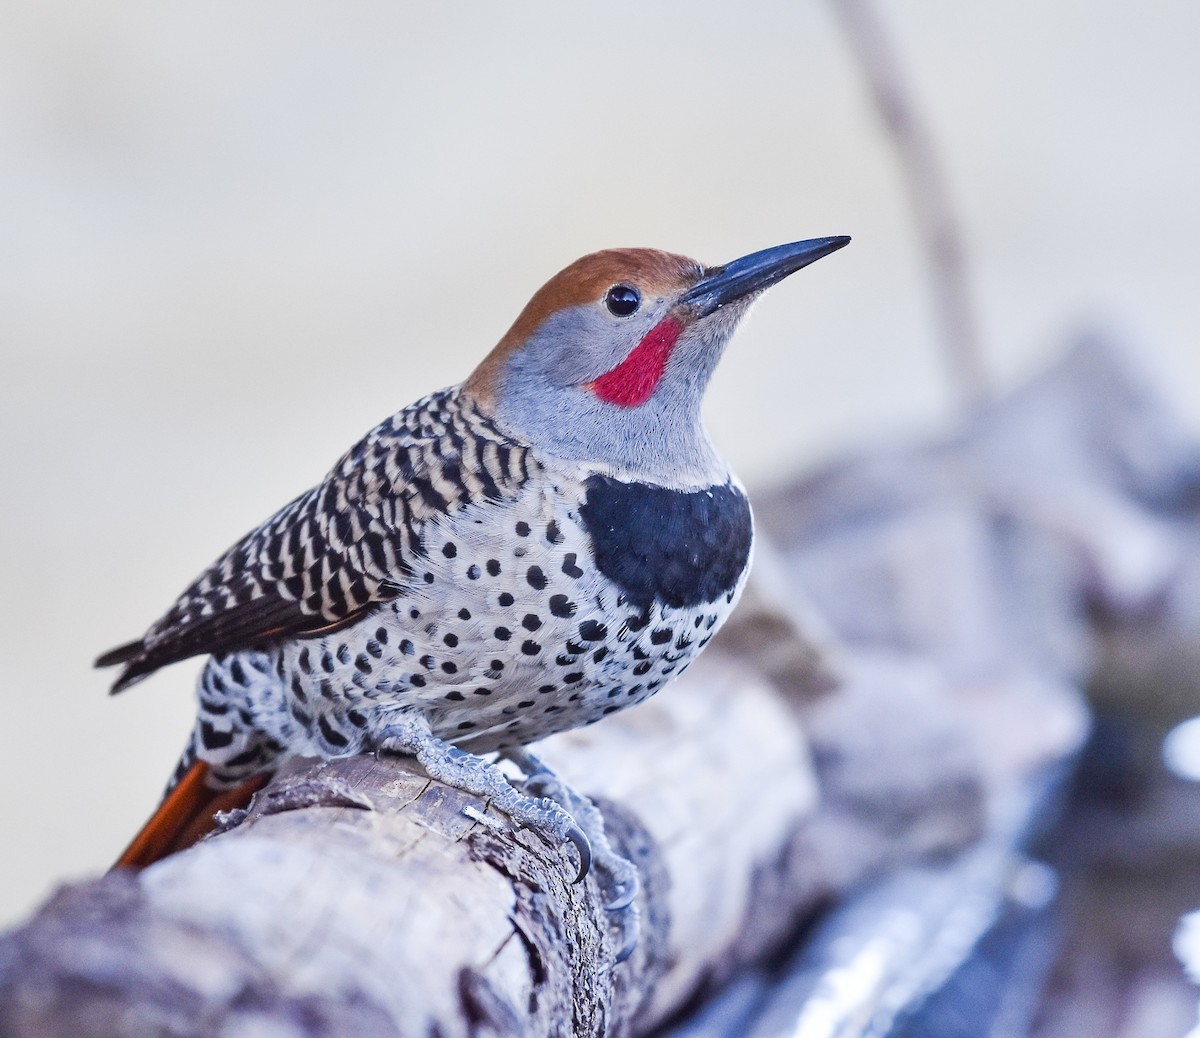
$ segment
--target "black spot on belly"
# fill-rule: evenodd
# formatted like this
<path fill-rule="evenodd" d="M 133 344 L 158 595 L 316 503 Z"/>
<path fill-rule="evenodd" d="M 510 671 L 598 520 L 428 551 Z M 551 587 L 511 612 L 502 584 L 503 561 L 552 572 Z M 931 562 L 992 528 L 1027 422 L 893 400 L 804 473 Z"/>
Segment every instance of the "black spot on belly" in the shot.
<path fill-rule="evenodd" d="M 600 474 L 586 480 L 587 496 L 579 512 L 592 541 L 598 570 L 620 587 L 632 605 L 644 610 L 655 599 L 674 608 L 691 607 L 731 594 L 748 562 L 753 530 L 749 504 L 744 494 L 730 483 L 698 491 L 683 492 L 641 483 L 626 483 Z"/>
<path fill-rule="evenodd" d="M 343 747 L 347 745 L 349 740 L 332 726 L 323 714 L 318 719 L 318 724 L 321 734 L 329 745 L 337 747 Z"/>
<path fill-rule="evenodd" d="M 625 626 L 631 631 L 636 632 L 640 631 L 648 625 L 650 618 L 650 614 L 648 606 L 643 608 L 640 614 L 628 616 L 625 622 Z"/>
<path fill-rule="evenodd" d="M 579 625 L 579 633 L 581 638 L 586 641 L 596 641 L 604 639 L 607 634 L 607 628 L 604 624 L 590 618 Z"/>

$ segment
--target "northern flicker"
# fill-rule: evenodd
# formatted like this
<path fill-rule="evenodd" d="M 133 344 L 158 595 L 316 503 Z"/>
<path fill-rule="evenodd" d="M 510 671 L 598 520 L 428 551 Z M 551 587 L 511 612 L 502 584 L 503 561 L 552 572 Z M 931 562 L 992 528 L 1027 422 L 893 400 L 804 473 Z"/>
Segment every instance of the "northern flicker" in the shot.
<path fill-rule="evenodd" d="M 844 236 L 772 247 L 716 268 L 654 249 L 609 250 L 580 258 L 541 287 L 503 338 L 464 383 L 425 397 L 384 421 L 345 454 L 322 482 L 281 509 L 222 555 L 141 638 L 101 656 L 98 666 L 125 665 L 112 691 L 116 693 L 170 662 L 210 653 L 198 684 L 198 717 L 162 806 L 117 864 L 139 867 L 184 845 L 210 826 L 213 809 L 265 780 L 284 759 L 295 756 L 336 757 L 382 750 L 414 755 L 430 776 L 487 798 L 519 825 L 576 845 L 583 875 L 592 857 L 611 883 L 613 908 L 627 909 L 637 885 L 632 867 L 608 848 L 596 809 L 545 771 L 524 745 L 644 701 L 684 670 L 732 611 L 747 573 L 753 540 L 751 511 L 742 487 L 713 448 L 701 418 L 701 396 L 736 324 L 760 291 L 848 243 Z M 512 758 L 530 778 L 518 789 L 484 753 Z"/>

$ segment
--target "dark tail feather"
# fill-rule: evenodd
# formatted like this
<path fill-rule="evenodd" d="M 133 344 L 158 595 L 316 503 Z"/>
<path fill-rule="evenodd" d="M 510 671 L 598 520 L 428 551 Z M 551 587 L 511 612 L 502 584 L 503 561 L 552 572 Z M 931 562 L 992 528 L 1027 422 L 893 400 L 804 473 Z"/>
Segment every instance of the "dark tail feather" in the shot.
<path fill-rule="evenodd" d="M 118 677 L 111 689 L 109 694 L 116 694 L 145 677 L 157 667 L 153 664 L 147 665 L 144 640 L 139 640 L 121 645 L 99 656 L 95 661 L 94 667 L 101 668 L 125 664 L 126 668 Z"/>
<path fill-rule="evenodd" d="M 255 792 L 267 782 L 268 775 L 256 776 L 235 788 L 227 790 L 212 790 L 207 785 L 208 765 L 201 761 L 195 761 L 166 795 L 156 811 L 112 867 L 139 870 L 192 845 L 215 828 L 214 816 L 218 812 L 245 807 Z"/>
<path fill-rule="evenodd" d="M 99 656 L 95 661 L 94 666 L 98 668 L 103 668 L 128 662 L 141 654 L 144 648 L 144 641 L 140 639 L 135 641 L 121 645 Z"/>

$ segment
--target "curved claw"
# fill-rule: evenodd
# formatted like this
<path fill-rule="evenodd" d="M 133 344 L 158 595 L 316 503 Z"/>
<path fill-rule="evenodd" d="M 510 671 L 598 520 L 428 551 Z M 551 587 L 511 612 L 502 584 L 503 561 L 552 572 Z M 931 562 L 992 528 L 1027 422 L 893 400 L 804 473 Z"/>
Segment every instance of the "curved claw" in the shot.
<path fill-rule="evenodd" d="M 626 934 L 625 941 L 614 957 L 614 964 L 619 964 L 627 960 L 636 949 L 639 942 L 638 926 L 634 926 L 630 928 L 631 932 Z"/>
<path fill-rule="evenodd" d="M 592 854 L 590 842 L 586 835 L 578 826 L 572 822 L 564 837 L 574 845 L 579 856 L 580 862 L 578 874 L 573 883 L 577 884 L 584 880 L 591 868 Z"/>
<path fill-rule="evenodd" d="M 604 909 L 609 912 L 621 911 L 628 908 L 635 900 L 639 891 L 639 883 L 635 880 L 628 883 L 625 888 L 618 893 L 614 899 L 604 905 Z"/>
<path fill-rule="evenodd" d="M 550 784 L 550 777 L 544 773 L 536 773 L 523 779 L 522 785 L 525 791 L 531 795 L 538 796 L 545 796 L 549 795 L 547 791 Z"/>

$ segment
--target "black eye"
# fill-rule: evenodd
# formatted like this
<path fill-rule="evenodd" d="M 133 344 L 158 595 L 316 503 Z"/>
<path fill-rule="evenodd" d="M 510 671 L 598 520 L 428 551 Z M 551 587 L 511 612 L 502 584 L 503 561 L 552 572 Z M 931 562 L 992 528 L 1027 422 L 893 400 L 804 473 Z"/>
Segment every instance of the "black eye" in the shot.
<path fill-rule="evenodd" d="M 641 297 L 637 289 L 630 286 L 621 284 L 614 286 L 608 290 L 605 299 L 606 305 L 610 312 L 619 317 L 627 317 L 634 313 L 640 305 Z"/>

